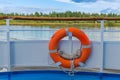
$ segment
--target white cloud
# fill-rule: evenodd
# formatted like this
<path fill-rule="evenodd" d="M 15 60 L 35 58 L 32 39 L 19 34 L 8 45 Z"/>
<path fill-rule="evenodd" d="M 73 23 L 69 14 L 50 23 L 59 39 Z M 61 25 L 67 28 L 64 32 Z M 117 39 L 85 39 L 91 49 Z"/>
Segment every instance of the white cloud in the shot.
<path fill-rule="evenodd" d="M 112 2 L 112 3 L 116 2 L 120 2 L 120 0 L 54 0 L 56 1 L 68 3 L 84 3 L 82 2 L 86 3 L 90 2 L 95 3 L 100 1 L 107 2 Z"/>
<path fill-rule="evenodd" d="M 102 10 L 108 8 L 110 8 L 114 9 L 115 7 L 115 9 L 120 8 L 120 3 L 119 5 L 120 1 L 120 0 L 114 0 L 114 2 L 111 0 L 97 0 L 96 2 L 86 3 L 88 2 L 82 3 L 77 3 L 73 2 L 70 0 L 56 0 L 58 1 L 70 3 L 73 3 L 70 5 L 74 5 L 73 6 L 76 11 L 90 12 L 96 12 L 96 13 L 101 11 Z"/>
<path fill-rule="evenodd" d="M 54 0 L 59 2 L 63 2 L 63 3 L 71 3 L 70 6 L 68 7 L 69 9 L 68 10 L 72 10 L 72 11 L 82 11 L 82 12 L 100 12 L 102 10 L 107 8 L 115 7 L 116 8 L 116 7 L 119 7 L 119 5 L 116 3 L 118 0 L 115 0 L 115 2 L 112 2 L 112 0 L 97 0 L 95 1 L 95 0 L 93 2 L 87 2 L 87 0 L 85 0 L 85 1 L 84 0 L 81 0 L 82 2 L 75 2 L 73 0 Z M 119 0 L 120 1 L 120 0 Z M 83 1 L 84 1 L 84 2 Z"/>
<path fill-rule="evenodd" d="M 56 0 L 56 1 L 68 3 L 72 3 L 72 1 L 70 0 Z"/>

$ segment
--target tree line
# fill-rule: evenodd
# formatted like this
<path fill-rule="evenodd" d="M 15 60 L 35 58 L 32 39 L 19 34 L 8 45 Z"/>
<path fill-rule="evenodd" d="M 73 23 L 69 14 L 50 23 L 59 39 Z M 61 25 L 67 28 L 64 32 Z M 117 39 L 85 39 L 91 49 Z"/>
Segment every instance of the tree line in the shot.
<path fill-rule="evenodd" d="M 25 16 L 38 17 L 120 17 L 120 14 L 108 13 L 109 14 L 97 13 L 87 13 L 78 11 L 74 12 L 70 11 L 62 12 L 58 12 L 52 11 L 54 12 L 47 13 L 37 12 L 29 14 L 21 13 L 23 14 L 15 13 L 10 13 L 6 14 L 4 13 L 0 13 L 0 16 Z"/>

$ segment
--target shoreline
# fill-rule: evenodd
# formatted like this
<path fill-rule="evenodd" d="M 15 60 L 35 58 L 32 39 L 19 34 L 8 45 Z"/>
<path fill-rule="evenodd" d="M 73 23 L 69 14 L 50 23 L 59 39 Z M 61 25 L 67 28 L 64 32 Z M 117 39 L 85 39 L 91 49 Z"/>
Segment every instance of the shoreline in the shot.
<path fill-rule="evenodd" d="M 100 26 L 100 22 L 95 22 L 81 21 L 82 22 L 78 21 L 35 21 L 21 20 L 23 21 L 19 20 L 11 20 L 10 23 L 10 25 L 14 25 L 29 26 L 37 26 L 35 27 L 40 26 L 49 26 L 54 27 L 58 26 L 62 27 L 66 26 L 64 27 L 68 26 L 83 27 L 87 26 L 85 27 L 89 27 L 94 28 L 92 27 L 99 28 Z M 107 26 L 111 27 L 116 26 L 120 26 L 120 23 L 119 22 L 117 23 L 110 21 L 112 22 L 106 22 L 104 23 L 105 27 Z M 0 20 L 0 25 L 6 25 L 6 24 L 5 20 Z"/>

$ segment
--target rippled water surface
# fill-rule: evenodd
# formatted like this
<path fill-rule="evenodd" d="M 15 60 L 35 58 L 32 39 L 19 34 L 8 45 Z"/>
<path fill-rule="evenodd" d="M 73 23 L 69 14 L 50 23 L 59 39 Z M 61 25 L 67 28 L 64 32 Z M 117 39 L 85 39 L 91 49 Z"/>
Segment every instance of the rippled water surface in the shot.
<path fill-rule="evenodd" d="M 40 27 L 42 26 L 33 26 L 35 27 L 31 26 L 33 27 L 29 26 L 10 26 L 10 39 L 13 40 L 49 40 L 52 35 L 53 35 L 56 30 L 60 29 L 60 27 L 57 27 L 51 28 L 48 26 Z M 100 41 L 101 37 L 100 33 L 100 29 L 96 28 L 89 28 L 85 27 L 79 28 L 78 26 L 78 28 L 83 30 L 88 36 L 90 40 L 95 41 Z M 120 41 L 120 32 L 104 32 L 104 40 L 107 41 Z M 0 34 L 0 40 L 6 40 L 7 36 L 5 35 L 7 35 L 6 31 L 1 31 L 4 29 L 6 30 L 7 29 L 6 26 L 0 26 L 0 31 L 1 29 Z M 118 27 L 111 27 L 113 28 L 108 27 L 104 29 L 107 30 L 120 30 L 120 28 Z"/>

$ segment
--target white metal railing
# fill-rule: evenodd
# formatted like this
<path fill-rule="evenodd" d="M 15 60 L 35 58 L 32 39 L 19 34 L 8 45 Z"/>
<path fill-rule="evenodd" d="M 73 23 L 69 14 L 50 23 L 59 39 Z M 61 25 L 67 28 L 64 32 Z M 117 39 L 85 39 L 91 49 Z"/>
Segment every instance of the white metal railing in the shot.
<path fill-rule="evenodd" d="M 10 37 L 10 31 L 50 31 L 55 32 L 55 30 L 48 30 L 34 29 L 10 29 L 10 19 L 6 19 L 6 29 L 0 29 L 0 32 L 6 32 L 7 42 L 7 50 L 6 48 L 8 55 L 7 54 L 8 58 L 8 61 L 9 65 L 8 68 L 9 72 L 11 69 L 11 65 L 10 64 L 11 64 L 11 60 L 10 55 L 11 54 L 10 51 L 10 40 L 11 42 Z M 100 44 L 101 57 L 100 55 L 101 59 L 101 63 L 100 66 L 101 64 L 100 68 L 100 72 L 104 71 L 103 70 L 104 59 L 103 55 L 104 57 L 104 32 L 120 32 L 120 30 L 104 30 L 104 20 L 101 20 L 101 25 L 100 30 L 87 30 L 87 32 L 100 32 L 100 36 L 101 34 L 100 38 L 101 46 Z M 71 43 L 72 43 L 71 38 L 69 38 L 70 42 Z M 71 48 L 72 50 L 72 44 L 70 44 Z M 71 50 L 71 52 L 72 52 L 72 51 Z"/>

